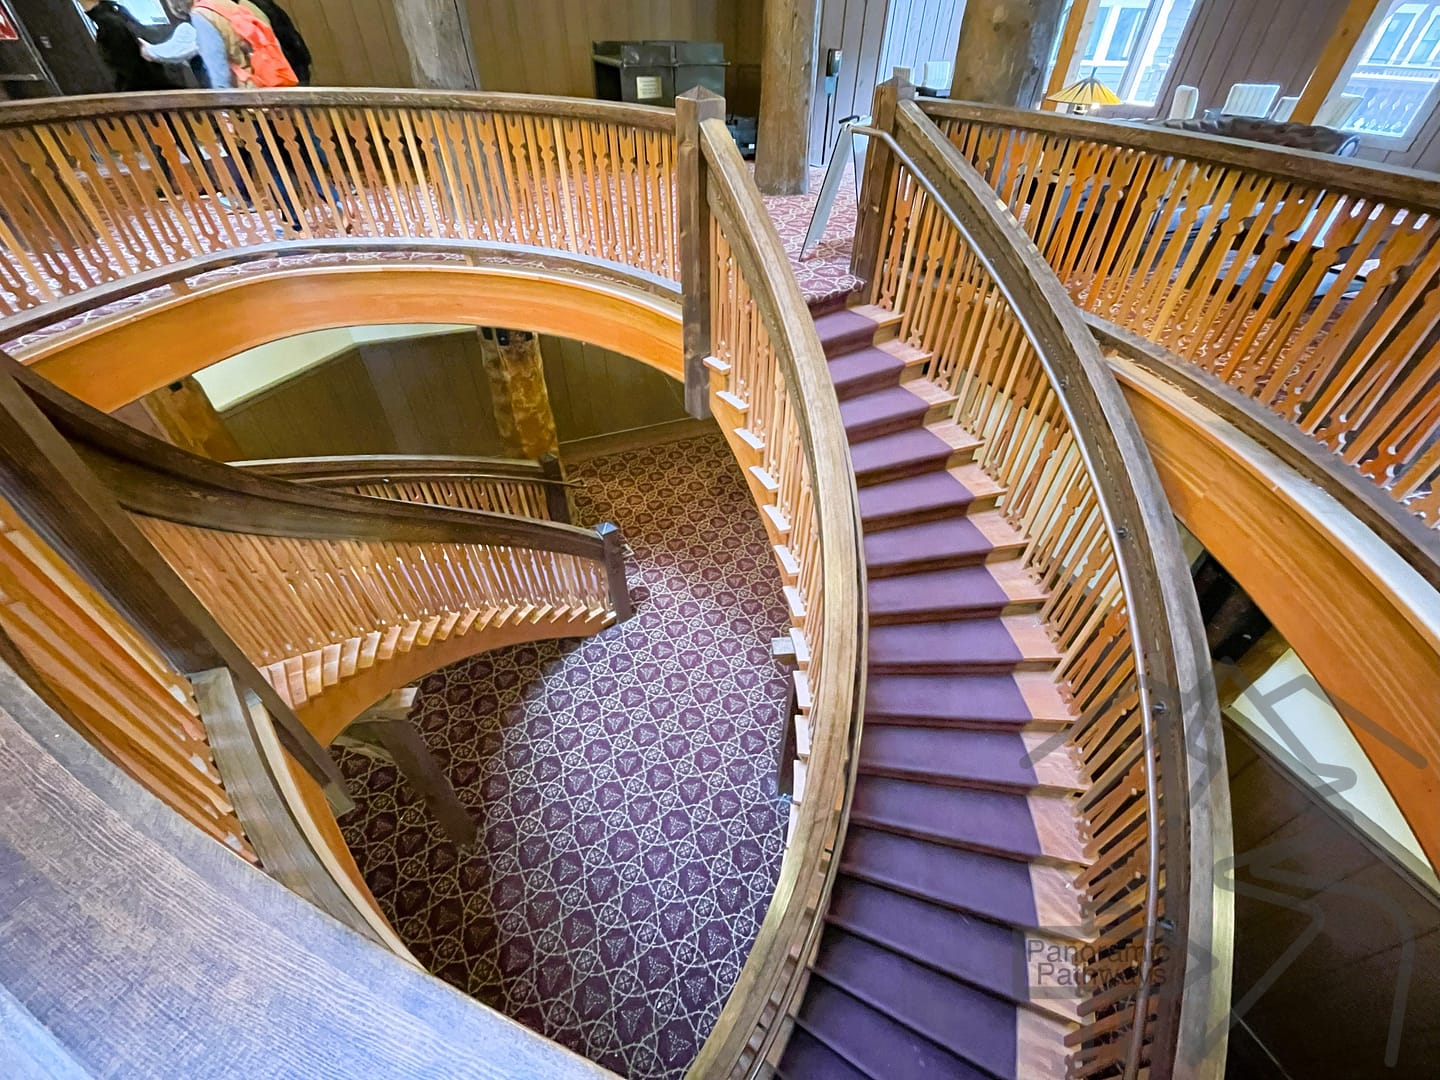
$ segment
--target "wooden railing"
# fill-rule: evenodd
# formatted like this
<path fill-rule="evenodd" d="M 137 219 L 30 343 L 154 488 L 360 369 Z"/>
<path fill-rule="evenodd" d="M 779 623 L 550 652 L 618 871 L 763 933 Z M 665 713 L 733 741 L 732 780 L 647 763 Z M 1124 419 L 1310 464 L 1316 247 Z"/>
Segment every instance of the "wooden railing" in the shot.
<path fill-rule="evenodd" d="M 557 459 L 551 455 L 541 460 L 420 455 L 353 455 L 229 462 L 233 466 L 296 483 L 309 484 L 358 495 L 563 522 L 571 521 L 567 487 Z"/>
<path fill-rule="evenodd" d="M 925 375 L 955 397 L 952 419 L 982 442 L 976 460 L 1005 491 L 1000 509 L 1028 541 L 1027 562 L 1050 596 L 1042 611 L 1063 657 L 1059 667 L 1077 718 L 1065 737 L 1077 749 L 1090 783 L 1078 806 L 1087 826 L 1092 864 L 1080 878 L 1094 937 L 1085 962 L 1088 996 L 1080 1005 L 1080 1029 L 1069 1037 L 1073 1076 L 1221 1076 L 1229 998 L 1229 921 L 1214 887 L 1218 863 L 1229 850 L 1228 810 L 1218 712 L 1198 610 L 1163 493 L 1140 436 L 1089 330 L 1044 262 L 1002 210 L 979 175 L 892 82 L 879 89 L 855 263 L 869 282 L 869 301 L 901 314 L 900 338 L 928 355 Z"/>
<path fill-rule="evenodd" d="M 128 774 L 196 826 L 252 862 L 256 858 L 217 769 L 191 684 L 21 518 L 12 506 L 0 500 L 0 648 L 6 659 L 71 725 Z"/>
<path fill-rule="evenodd" d="M 709 380 L 709 402 L 749 481 L 775 552 L 790 610 L 799 668 L 795 674 L 797 763 L 790 839 L 773 899 L 743 970 L 691 1071 L 696 1077 L 747 1075 L 769 1061 L 789 1027 L 818 941 L 849 800 L 864 691 L 863 578 L 856 495 L 839 410 L 819 341 L 773 226 L 724 123 L 722 99 L 695 91 L 678 102 L 687 361 L 701 360 Z"/>
<path fill-rule="evenodd" d="M 519 623 L 578 621 L 598 627 L 630 613 L 618 533 L 611 525 L 589 531 L 558 523 L 356 495 L 285 481 L 207 460 L 163 444 L 77 402 L 26 373 L 31 392 L 153 544 L 293 709 L 359 671 L 433 641 Z"/>
<path fill-rule="evenodd" d="M 336 236 L 487 241 L 581 254 L 676 279 L 673 118 L 668 111 L 630 105 L 520 95 L 294 89 L 111 96 L 0 105 L 0 317 L 202 256 L 290 239 Z"/>
<path fill-rule="evenodd" d="M 1440 228 L 1440 181 L 1430 176 L 1203 135 L 957 102 L 929 102 L 923 108 L 1001 196 L 1081 307 L 1178 355 L 1296 426 L 1432 530 L 1440 528 Z"/>

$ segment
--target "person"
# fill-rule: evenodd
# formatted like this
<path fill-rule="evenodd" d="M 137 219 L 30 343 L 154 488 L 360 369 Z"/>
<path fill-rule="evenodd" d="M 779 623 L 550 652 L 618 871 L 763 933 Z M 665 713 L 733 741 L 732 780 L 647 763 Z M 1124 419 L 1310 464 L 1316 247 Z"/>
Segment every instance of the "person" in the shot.
<path fill-rule="evenodd" d="M 310 85 L 312 56 L 304 39 L 288 13 L 272 0 L 249 0 L 247 6 L 253 7 L 267 19 L 282 50 L 298 78 L 299 85 Z"/>
<path fill-rule="evenodd" d="M 81 0 L 82 7 L 95 26 L 97 44 L 102 59 L 114 74 L 116 90 L 120 92 L 177 90 L 180 86 L 166 71 L 163 66 L 144 57 L 133 17 L 114 0 Z"/>
<path fill-rule="evenodd" d="M 172 6 L 187 20 L 176 25 L 170 37 L 159 43 L 141 42 L 141 53 L 148 60 L 163 63 L 189 63 L 202 87 L 221 90 L 234 84 L 228 61 L 225 44 L 216 28 L 206 19 L 194 13 L 187 0 L 172 0 Z"/>

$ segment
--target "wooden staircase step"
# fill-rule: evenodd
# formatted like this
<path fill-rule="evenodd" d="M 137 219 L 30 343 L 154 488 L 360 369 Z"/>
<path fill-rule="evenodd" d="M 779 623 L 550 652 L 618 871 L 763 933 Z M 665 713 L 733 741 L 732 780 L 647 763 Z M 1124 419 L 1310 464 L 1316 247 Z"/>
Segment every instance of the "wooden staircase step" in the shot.
<path fill-rule="evenodd" d="M 901 1077 L 924 1077 L 930 1080 L 986 1080 L 984 1074 L 929 1040 L 918 1036 L 900 1024 L 832 985 L 813 981 L 795 1021 L 835 1053 L 873 1080 L 888 1080 Z"/>
<path fill-rule="evenodd" d="M 1046 598 L 1046 593 L 1031 577 L 1017 559 L 883 577 L 870 582 L 868 612 L 871 625 L 881 625 L 1007 615 L 1036 611 Z"/>
<path fill-rule="evenodd" d="M 887 321 L 884 327 L 864 310 L 843 309 L 817 317 L 814 321 L 816 332 L 826 356 L 831 359 L 872 346 L 886 338 L 876 336 L 887 331 L 895 323 Z"/>
<path fill-rule="evenodd" d="M 899 723 L 908 726 L 960 727 L 973 730 L 1044 731 L 1064 730 L 1072 722 L 1068 709 L 1048 674 L 1018 672 L 1005 674 L 906 674 L 872 675 L 867 682 L 865 713 L 867 724 Z"/>
<path fill-rule="evenodd" d="M 840 403 L 840 416 L 847 438 L 852 445 L 877 437 L 920 427 L 925 423 L 932 407 L 928 401 L 905 387 L 894 386 L 856 396 Z"/>
<path fill-rule="evenodd" d="M 1052 667 L 1061 659 L 1038 616 L 1023 615 L 924 623 L 874 626 L 869 630 L 869 664 L 872 674 L 976 674 L 1042 670 Z"/>
<path fill-rule="evenodd" d="M 956 424 L 946 422 L 897 432 L 858 442 L 851 446 L 851 459 L 857 485 L 863 487 L 886 481 L 960 466 L 972 461 L 981 444 Z"/>
<path fill-rule="evenodd" d="M 886 350 L 871 346 L 840 356 L 829 362 L 829 373 L 839 400 L 844 401 L 869 392 L 899 385 L 908 368 L 905 361 Z"/>
<path fill-rule="evenodd" d="M 938 472 L 933 472 L 867 486 L 859 491 L 859 502 L 863 528 L 867 533 L 912 524 L 963 516 L 970 512 L 992 509 L 1005 489 L 994 483 L 977 465 L 969 464 Z"/>
<path fill-rule="evenodd" d="M 1069 796 L 1085 789 L 1083 775 L 1069 745 L 1042 733 L 979 731 L 961 728 L 883 725 L 866 734 L 860 747 L 859 770 L 868 775 L 911 779 L 937 785 L 999 791 Z"/>
<path fill-rule="evenodd" d="M 996 791 L 973 787 L 956 787 L 869 773 L 864 767 L 857 781 L 851 820 L 873 828 L 1016 859 L 1051 864 L 1089 865 L 1082 835 L 1069 800 L 1015 791 Z"/>
<path fill-rule="evenodd" d="M 868 577 L 872 582 L 881 577 L 1016 558 L 1028 547 L 997 509 L 971 513 L 962 518 L 942 519 L 865 533 L 864 548 Z"/>

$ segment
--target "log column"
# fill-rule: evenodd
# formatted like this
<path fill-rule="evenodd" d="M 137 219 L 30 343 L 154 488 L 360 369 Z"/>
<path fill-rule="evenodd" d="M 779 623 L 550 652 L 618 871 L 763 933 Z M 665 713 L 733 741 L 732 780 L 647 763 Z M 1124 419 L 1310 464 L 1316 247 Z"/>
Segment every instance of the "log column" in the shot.
<path fill-rule="evenodd" d="M 491 390 L 493 409 L 499 435 L 507 455 L 535 460 L 558 453 L 559 441 L 544 374 L 542 357 L 536 336 L 531 332 L 502 329 L 485 329 L 481 334 L 482 354 Z"/>
<path fill-rule="evenodd" d="M 150 423 L 134 425 L 153 432 L 175 446 L 214 460 L 231 461 L 243 456 L 237 442 L 210 401 L 204 390 L 192 376 L 186 376 L 178 381 L 144 396 L 137 404 Z M 139 419 L 131 415 L 122 415 L 128 421 Z"/>
<path fill-rule="evenodd" d="M 1040 96 L 1045 65 L 1060 22 L 1063 0 L 968 0 L 962 20 L 950 97 L 956 99 L 1027 108 L 1033 107 Z"/>
<path fill-rule="evenodd" d="M 425 89 L 458 90 L 479 90 L 480 82 L 472 48 L 468 17 L 462 0 L 396 0 L 395 9 L 397 23 L 405 46 L 414 87 Z"/>
<path fill-rule="evenodd" d="M 764 0 L 764 45 L 762 54 L 760 108 L 756 148 L 755 181 L 762 193 L 779 195 L 803 194 L 807 191 L 809 121 L 818 46 L 819 0 Z"/>

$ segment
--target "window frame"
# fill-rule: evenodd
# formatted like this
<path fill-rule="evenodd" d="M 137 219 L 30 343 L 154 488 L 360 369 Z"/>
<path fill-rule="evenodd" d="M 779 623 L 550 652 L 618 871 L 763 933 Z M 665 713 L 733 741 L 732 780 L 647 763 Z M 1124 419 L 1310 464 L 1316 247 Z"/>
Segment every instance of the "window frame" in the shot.
<path fill-rule="evenodd" d="M 1380 66 L 1408 66 L 1411 53 L 1434 21 L 1440 18 L 1440 6 L 1432 7 L 1428 1 L 1399 0 L 1391 3 L 1378 4 L 1356 40 L 1345 63 L 1338 72 L 1321 105 L 1322 109 L 1343 94 L 1356 69 L 1368 62 L 1373 54 L 1372 45 L 1382 30 L 1401 8 L 1414 5 L 1421 8 L 1421 14 L 1430 7 L 1431 19 L 1411 22 L 1397 47 L 1397 54 L 1406 58 L 1400 62 L 1387 62 Z M 1403 134 L 1393 135 L 1343 130 L 1359 139 L 1361 147 L 1389 153 L 1405 153 L 1413 148 L 1420 134 L 1429 124 L 1437 107 L 1440 107 L 1440 72 L 1417 107 L 1416 119 Z"/>

